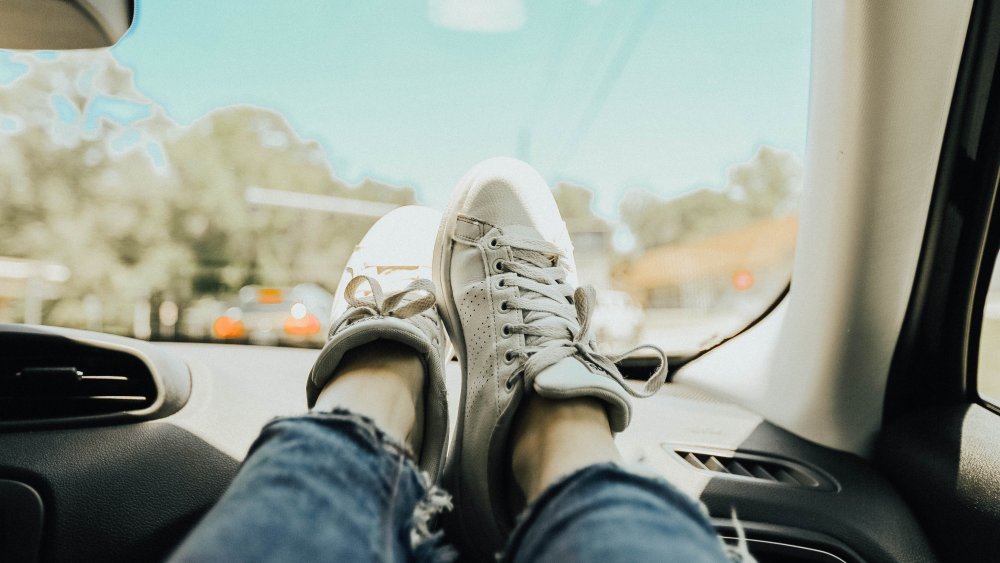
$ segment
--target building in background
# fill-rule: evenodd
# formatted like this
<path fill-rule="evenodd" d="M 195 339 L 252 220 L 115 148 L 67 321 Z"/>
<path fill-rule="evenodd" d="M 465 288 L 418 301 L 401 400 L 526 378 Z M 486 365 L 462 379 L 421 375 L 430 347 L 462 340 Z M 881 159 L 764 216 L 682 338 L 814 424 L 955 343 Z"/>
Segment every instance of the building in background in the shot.
<path fill-rule="evenodd" d="M 28 324 L 41 324 L 44 301 L 55 299 L 60 296 L 63 285 L 70 277 L 69 269 L 58 263 L 16 258 L 0 257 L 0 322 L 22 322 Z"/>
<path fill-rule="evenodd" d="M 694 240 L 662 245 L 651 248 L 629 262 L 616 273 L 615 281 L 637 298 L 645 308 L 663 308 L 705 311 L 722 307 L 735 307 L 742 303 L 758 303 L 756 299 L 744 299 L 767 293 L 777 295 L 788 281 L 788 268 L 794 254 L 798 217 L 791 214 L 786 216 L 759 220 L 745 227 Z"/>

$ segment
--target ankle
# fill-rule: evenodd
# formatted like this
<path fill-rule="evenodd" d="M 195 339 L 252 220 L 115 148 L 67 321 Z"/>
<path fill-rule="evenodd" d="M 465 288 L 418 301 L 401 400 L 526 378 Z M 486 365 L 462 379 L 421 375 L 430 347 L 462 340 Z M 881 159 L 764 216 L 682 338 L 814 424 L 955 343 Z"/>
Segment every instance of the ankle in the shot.
<path fill-rule="evenodd" d="M 550 400 L 532 394 L 527 397 L 518 414 L 512 434 L 512 470 L 514 479 L 529 501 L 533 499 L 557 480 L 580 469 L 596 463 L 621 461 L 621 457 L 615 445 L 603 403 L 596 399 L 586 397 L 562 400 Z"/>
<path fill-rule="evenodd" d="M 326 411 L 341 408 L 369 417 L 382 429 L 399 441 L 409 440 L 415 421 L 417 401 L 421 401 L 425 376 L 423 362 L 412 348 L 395 342 L 380 340 L 361 346 L 346 353 L 327 384 L 320 393 L 315 404 L 315 410 Z"/>

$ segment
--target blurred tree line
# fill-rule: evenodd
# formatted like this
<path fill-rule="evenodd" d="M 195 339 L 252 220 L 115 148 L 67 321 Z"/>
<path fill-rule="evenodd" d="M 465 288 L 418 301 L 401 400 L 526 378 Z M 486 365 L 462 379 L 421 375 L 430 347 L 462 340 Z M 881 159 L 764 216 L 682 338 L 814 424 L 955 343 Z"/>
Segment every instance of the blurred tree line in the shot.
<path fill-rule="evenodd" d="M 45 323 L 84 327 L 82 300 L 90 294 L 104 302 L 105 328 L 128 332 L 135 301 L 159 294 L 182 303 L 198 296 L 229 294 L 248 282 L 283 285 L 307 281 L 335 283 L 354 244 L 375 219 L 273 207 L 254 208 L 245 201 L 245 190 L 252 186 L 402 204 L 414 203 L 414 191 L 368 182 L 353 188 L 336 179 L 319 144 L 299 138 L 280 114 L 261 108 L 238 106 L 218 110 L 187 127 L 181 127 L 134 87 L 131 71 L 118 63 L 108 51 L 84 51 L 51 57 L 22 54 L 14 59 L 26 69 L 0 92 L 0 256 L 61 262 L 72 271 L 62 297 L 46 310 Z"/>
<path fill-rule="evenodd" d="M 351 187 L 336 178 L 320 145 L 300 138 L 279 113 L 262 108 L 234 105 L 213 112 L 189 126 L 179 126 L 159 106 L 136 89 L 131 71 L 104 50 L 43 54 L 19 54 L 10 59 L 23 73 L 0 87 L 0 256 L 50 261 L 66 265 L 72 272 L 61 299 L 49 303 L 44 322 L 69 326 L 85 326 L 83 300 L 97 296 L 104 305 L 105 329 L 128 333 L 135 301 L 157 296 L 184 303 L 205 295 L 226 296 L 248 283 L 283 285 L 312 281 L 332 289 L 352 248 L 375 219 L 274 207 L 254 207 L 244 200 L 247 187 L 260 187 L 406 205 L 415 202 L 415 192 L 370 181 Z M 669 199 L 641 189 L 628 192 L 620 204 L 621 219 L 633 236 L 637 252 L 657 246 L 702 238 L 794 211 L 802 167 L 795 154 L 764 146 L 747 162 L 732 166 L 723 189 L 703 188 Z M 563 183 L 555 188 L 556 199 L 568 222 L 580 225 L 604 223 L 593 214 L 591 189 Z"/>
<path fill-rule="evenodd" d="M 801 186 L 802 164 L 794 153 L 765 145 L 759 148 L 750 160 L 733 166 L 729 169 L 726 185 L 722 188 L 701 188 L 676 197 L 667 198 L 642 190 L 630 190 L 623 199 L 620 206 L 621 219 L 629 228 L 635 240 L 638 251 L 668 244 L 701 239 L 724 232 L 739 230 L 755 222 L 796 212 L 798 194 Z"/>

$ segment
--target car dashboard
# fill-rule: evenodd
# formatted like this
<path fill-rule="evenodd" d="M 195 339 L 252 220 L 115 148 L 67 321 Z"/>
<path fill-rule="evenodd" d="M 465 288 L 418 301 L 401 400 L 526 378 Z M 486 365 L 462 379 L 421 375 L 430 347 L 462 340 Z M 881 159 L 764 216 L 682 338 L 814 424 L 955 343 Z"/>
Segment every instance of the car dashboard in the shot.
<path fill-rule="evenodd" d="M 214 344 L 153 343 L 70 329 L 0 325 L 0 342 L 8 352 L 0 365 L 0 514 L 0 561 L 158 560 L 164 558 L 223 493 L 263 424 L 272 418 L 305 410 L 305 379 L 318 350 Z M 616 438 L 627 461 L 643 464 L 704 503 L 719 533 L 733 542 L 744 534 L 751 553 L 761 562 L 852 562 L 927 561 L 935 559 L 910 511 L 886 480 L 861 457 L 819 446 L 788 433 L 742 407 L 718 399 L 687 384 L 671 383 L 650 399 L 637 401 L 632 426 Z M 458 363 L 448 366 L 449 393 L 454 396 L 460 384 Z M 84 385 L 91 399 L 71 399 Z M 131 381 L 87 377 L 124 377 Z M 452 416 L 459 401 L 451 400 Z"/>

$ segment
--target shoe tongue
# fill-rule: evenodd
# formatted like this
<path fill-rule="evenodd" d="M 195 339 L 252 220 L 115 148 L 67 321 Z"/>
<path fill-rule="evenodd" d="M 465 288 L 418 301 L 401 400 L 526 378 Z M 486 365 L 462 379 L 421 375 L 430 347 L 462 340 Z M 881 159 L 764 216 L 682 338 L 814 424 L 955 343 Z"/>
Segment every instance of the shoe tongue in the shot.
<path fill-rule="evenodd" d="M 551 399 L 565 399 L 579 397 L 592 397 L 602 400 L 605 404 L 611 430 L 618 433 L 628 426 L 631 413 L 631 404 L 625 392 L 617 382 L 602 373 L 595 373 L 579 358 L 571 356 L 557 362 L 539 372 L 534 381 L 533 388 L 539 395 Z"/>

